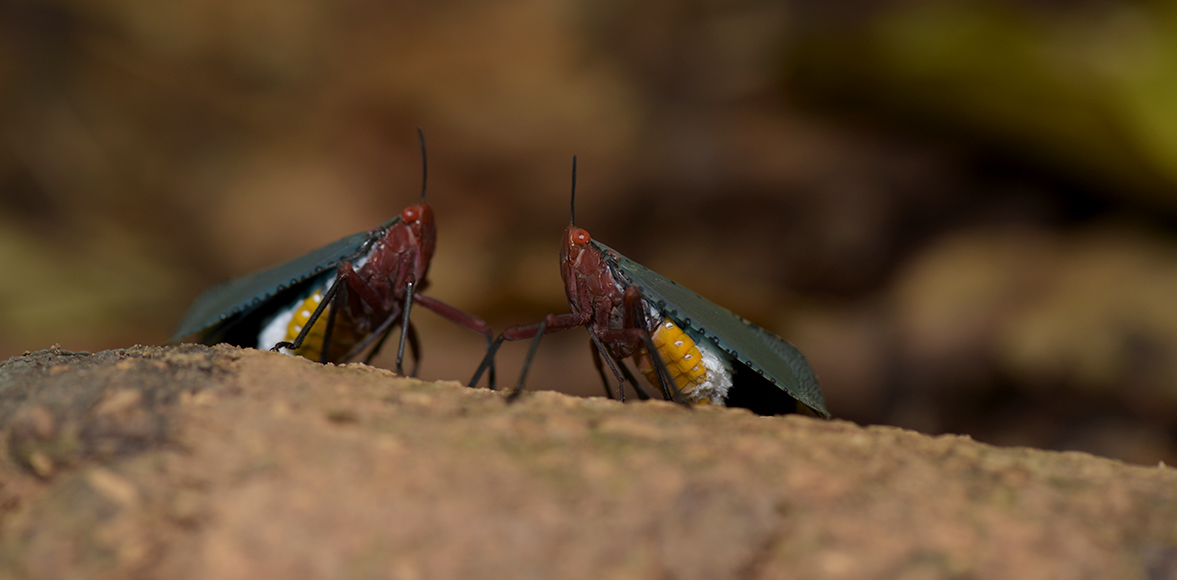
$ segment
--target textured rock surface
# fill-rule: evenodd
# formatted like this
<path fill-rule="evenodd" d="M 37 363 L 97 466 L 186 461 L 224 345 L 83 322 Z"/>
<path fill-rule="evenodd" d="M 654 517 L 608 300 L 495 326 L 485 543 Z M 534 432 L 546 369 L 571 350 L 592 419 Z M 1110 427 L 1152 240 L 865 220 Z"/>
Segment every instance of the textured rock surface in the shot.
<path fill-rule="evenodd" d="M 1166 467 L 1136 467 L 1083 454 L 992 447 L 957 436 L 930 437 L 911 432 L 802 417 L 760 418 L 736 409 L 685 410 L 666 403 L 622 404 L 539 391 L 508 407 L 499 394 L 448 383 L 425 383 L 361 365 L 332 367 L 264 352 L 187 345 L 174 348 L 137 348 L 88 354 L 44 350 L 0 363 L 0 419 L 5 443 L 0 464 L 0 577 L 27 578 L 956 578 L 1177 578 L 1177 473 Z"/>

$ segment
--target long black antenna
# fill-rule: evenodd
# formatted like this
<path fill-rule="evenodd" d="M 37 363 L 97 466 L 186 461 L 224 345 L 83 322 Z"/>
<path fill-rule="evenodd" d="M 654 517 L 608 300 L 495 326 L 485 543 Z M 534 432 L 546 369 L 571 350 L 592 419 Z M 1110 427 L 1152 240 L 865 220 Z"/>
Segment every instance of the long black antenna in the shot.
<path fill-rule="evenodd" d="M 418 127 L 418 131 L 421 151 L 422 159 L 422 180 L 421 201 L 424 201 L 425 197 L 427 181 L 427 161 L 425 141 L 424 134 L 422 128 Z"/>
<path fill-rule="evenodd" d="M 575 225 L 575 190 L 576 184 L 577 162 L 577 158 L 575 154 L 573 157 L 572 172 L 571 206 L 570 211 L 570 224 Z"/>

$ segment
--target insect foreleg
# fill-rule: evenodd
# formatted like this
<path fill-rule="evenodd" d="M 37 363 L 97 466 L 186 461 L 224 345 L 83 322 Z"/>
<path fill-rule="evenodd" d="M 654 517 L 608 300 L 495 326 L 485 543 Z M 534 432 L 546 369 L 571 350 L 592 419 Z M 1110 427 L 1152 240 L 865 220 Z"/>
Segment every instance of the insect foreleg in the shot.
<path fill-rule="evenodd" d="M 504 341 L 512 341 L 535 338 L 532 353 L 538 344 L 539 338 L 548 333 L 556 332 L 583 325 L 589 321 L 589 317 L 573 313 L 557 315 L 549 313 L 542 322 L 529 325 L 522 325 L 510 327 L 501 333 L 488 347 L 487 354 L 467 386 L 474 387 L 487 368 L 492 368 L 495 355 L 498 349 Z M 520 385 L 522 385 L 530 359 L 529 355 L 520 379 Z"/>
<path fill-rule="evenodd" d="M 482 319 L 464 312 L 439 300 L 419 294 L 413 293 L 414 302 L 457 324 L 477 333 L 483 334 L 486 338 L 486 343 L 489 350 L 494 341 L 494 336 L 489 325 Z M 493 391 L 495 383 L 495 371 L 492 359 L 489 369 L 489 386 Z M 480 370 L 478 376 L 482 375 Z"/>

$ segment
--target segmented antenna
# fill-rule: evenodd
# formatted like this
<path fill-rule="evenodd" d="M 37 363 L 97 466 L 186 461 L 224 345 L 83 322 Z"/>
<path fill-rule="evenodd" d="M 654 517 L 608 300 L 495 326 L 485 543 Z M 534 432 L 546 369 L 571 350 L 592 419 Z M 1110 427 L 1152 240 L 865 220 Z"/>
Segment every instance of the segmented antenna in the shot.
<path fill-rule="evenodd" d="M 577 156 L 573 155 L 572 174 L 571 202 L 570 215 L 570 224 L 575 225 L 575 190 L 576 184 L 577 162 Z"/>
<path fill-rule="evenodd" d="M 425 141 L 424 134 L 422 128 L 418 127 L 418 131 L 421 151 L 422 159 L 422 178 L 421 201 L 424 201 L 425 197 L 427 181 L 427 161 Z"/>

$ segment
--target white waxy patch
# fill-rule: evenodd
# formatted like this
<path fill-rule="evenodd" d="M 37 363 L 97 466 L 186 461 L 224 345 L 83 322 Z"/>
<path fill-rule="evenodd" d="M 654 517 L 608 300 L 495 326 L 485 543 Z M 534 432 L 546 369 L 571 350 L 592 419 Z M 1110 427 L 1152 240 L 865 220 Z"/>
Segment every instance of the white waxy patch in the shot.
<path fill-rule="evenodd" d="M 267 323 L 263 327 L 259 334 L 257 344 L 258 348 L 267 350 L 271 348 L 276 344 L 286 339 L 287 330 L 298 306 L 298 303 L 279 312 Z M 280 350 L 285 354 L 294 355 L 293 351 L 284 348 Z"/>
<path fill-rule="evenodd" d="M 695 341 L 701 355 L 701 364 L 707 368 L 707 379 L 690 390 L 690 392 L 685 394 L 688 399 L 694 402 L 707 402 L 717 405 L 723 405 L 727 394 L 732 385 L 732 370 L 730 358 L 727 354 L 719 349 L 711 342 L 700 337 L 692 337 Z"/>

